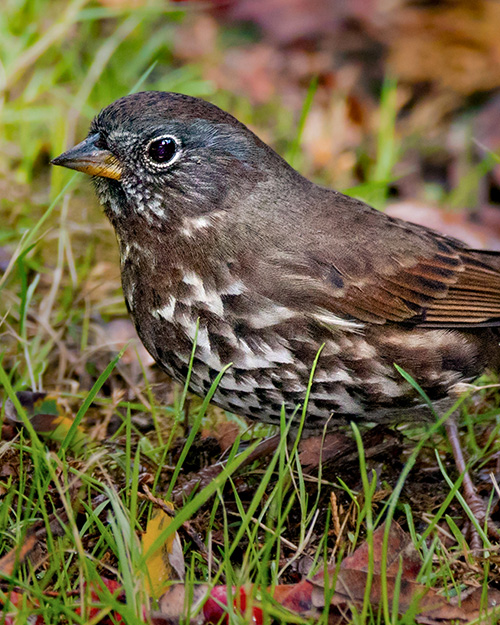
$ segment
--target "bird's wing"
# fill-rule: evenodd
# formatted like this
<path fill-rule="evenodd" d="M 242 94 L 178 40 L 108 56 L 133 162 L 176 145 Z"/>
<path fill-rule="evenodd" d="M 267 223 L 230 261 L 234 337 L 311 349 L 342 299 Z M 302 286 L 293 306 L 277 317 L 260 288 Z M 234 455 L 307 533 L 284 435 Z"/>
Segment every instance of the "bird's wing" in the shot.
<path fill-rule="evenodd" d="M 301 231 L 308 233 L 303 238 L 299 253 L 288 253 L 282 250 L 276 260 L 280 275 L 278 291 L 287 304 L 332 314 L 338 317 L 380 324 L 390 322 L 439 327 L 466 327 L 500 325 L 500 258 L 491 253 L 472 250 L 459 241 L 439 234 L 426 228 L 388 217 L 355 200 L 342 196 L 342 210 L 333 213 L 316 215 L 314 223 Z"/>
<path fill-rule="evenodd" d="M 351 279 L 343 272 L 342 267 L 335 267 L 341 276 L 345 276 L 343 292 L 339 297 L 335 296 L 334 308 L 338 308 L 339 313 L 346 314 L 360 320 L 381 323 L 388 321 L 440 327 L 472 325 L 496 325 L 500 318 L 500 273 L 482 260 L 480 254 L 464 250 L 458 251 L 450 247 L 446 252 L 442 243 L 440 252 L 414 258 L 414 263 L 404 266 L 393 266 L 391 270 L 374 274 L 368 277 Z"/>

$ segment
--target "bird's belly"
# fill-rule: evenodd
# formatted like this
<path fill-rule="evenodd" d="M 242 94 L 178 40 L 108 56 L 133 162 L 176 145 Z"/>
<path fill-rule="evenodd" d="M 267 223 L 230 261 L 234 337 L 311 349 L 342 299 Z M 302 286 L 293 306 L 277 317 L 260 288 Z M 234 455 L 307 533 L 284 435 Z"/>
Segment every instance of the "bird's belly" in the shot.
<path fill-rule="evenodd" d="M 409 390 L 402 378 L 395 382 L 394 367 L 384 364 L 371 362 L 376 354 L 374 349 L 362 336 L 342 334 L 335 336 L 321 328 L 313 328 L 307 320 L 289 320 L 264 328 L 252 329 L 241 322 L 208 314 L 206 310 L 195 308 L 187 310 L 170 302 L 169 308 L 163 307 L 154 312 L 147 323 L 141 323 L 142 315 L 135 317 L 137 329 L 142 341 L 160 366 L 177 381 L 184 384 L 189 374 L 191 392 L 205 397 L 218 375 L 227 367 L 214 392 L 213 402 L 227 410 L 263 421 L 279 422 L 283 405 L 288 417 L 305 401 L 312 371 L 318 351 L 323 346 L 314 374 L 308 398 L 308 422 L 325 422 L 333 414 L 356 417 L 365 414 L 368 401 L 365 381 L 382 396 L 382 390 L 394 402 Z M 196 345 L 190 370 L 190 364 L 195 338 Z"/>
<path fill-rule="evenodd" d="M 288 414 L 304 401 L 310 372 L 308 365 L 297 359 L 285 338 L 273 332 L 255 334 L 247 333 L 244 338 L 236 336 L 241 329 L 221 320 L 208 324 L 200 310 L 200 316 L 183 317 L 182 323 L 168 321 L 162 318 L 156 319 L 146 327 L 136 323 L 139 336 L 158 364 L 174 379 L 183 384 L 189 376 L 189 387 L 192 392 L 203 397 L 207 395 L 219 374 L 224 370 L 213 396 L 213 402 L 226 410 L 262 420 L 278 421 L 284 404 Z M 327 418 L 330 410 L 323 408 L 317 416 Z M 207 326 L 213 327 L 211 332 Z"/>

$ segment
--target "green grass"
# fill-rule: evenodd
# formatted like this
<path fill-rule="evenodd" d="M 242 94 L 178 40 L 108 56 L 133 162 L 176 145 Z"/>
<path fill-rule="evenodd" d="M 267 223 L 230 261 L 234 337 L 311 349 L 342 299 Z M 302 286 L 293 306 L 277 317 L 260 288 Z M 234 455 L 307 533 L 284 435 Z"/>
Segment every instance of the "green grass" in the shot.
<path fill-rule="evenodd" d="M 242 466 L 254 447 L 251 439 L 270 431 L 264 425 L 247 431 L 239 419 L 241 433 L 225 456 L 226 467 L 207 484 L 189 491 L 182 488 L 202 464 L 200 433 L 233 419 L 208 407 L 211 393 L 200 403 L 188 398 L 187 389 L 172 389 L 165 404 L 165 378 L 147 366 L 120 359 L 121 348 L 102 345 L 100 338 L 114 318 L 126 316 L 120 288 L 114 237 L 84 179 L 47 166 L 49 159 L 83 136 L 94 113 L 114 99 L 139 88 L 173 90 L 208 98 L 231 110 L 244 121 L 270 132 L 288 159 L 302 165 L 301 139 L 318 83 L 312 80 L 298 121 L 276 101 L 254 110 L 244 98 L 218 91 L 197 66 L 177 63 L 173 38 L 186 17 L 178 5 L 153 2 L 135 9 L 111 8 L 84 1 L 6 0 L 0 14 L 0 83 L 3 93 L 0 114 L 0 172 L 5 189 L 0 207 L 0 245 L 11 259 L 0 281 L 0 381 L 4 397 L 0 420 L 5 426 L 6 399 L 10 397 L 24 426 L 0 442 L 0 557 L 26 544 L 36 531 L 37 549 L 7 574 L 0 574 L 0 598 L 13 587 L 22 593 L 24 605 L 17 623 L 38 612 L 50 623 L 98 623 L 98 615 L 89 620 L 90 584 L 103 575 L 119 581 L 125 591 L 125 604 L 105 588 L 96 590 L 102 603 L 100 617 L 115 611 L 129 624 L 141 623 L 143 606 L 148 606 L 146 556 L 141 550 L 140 535 L 154 508 L 141 485 L 145 480 L 154 496 L 176 500 L 176 517 L 157 539 L 158 547 L 185 522 L 191 522 L 205 544 L 209 558 L 181 531 L 189 589 L 202 582 L 240 586 L 252 582 L 268 623 L 275 616 L 284 621 L 301 622 L 290 614 L 284 616 L 265 588 L 298 580 L 297 563 L 309 561 L 313 572 L 323 570 L 334 552 L 334 560 L 353 552 L 388 517 L 404 523 L 423 559 L 422 582 L 452 595 L 461 592 L 471 580 L 485 586 L 497 564 L 475 559 L 460 532 L 460 513 L 467 510 L 443 457 L 447 449 L 438 422 L 429 429 L 406 426 L 400 474 L 391 474 L 365 454 L 360 431 L 353 429 L 360 460 L 356 466 L 333 474 L 323 467 L 316 476 L 308 476 L 300 461 L 297 435 L 289 431 L 289 415 L 282 414 L 281 441 L 273 455 Z M 380 105 L 380 129 L 373 154 L 360 154 L 367 181 L 351 191 L 384 207 L 402 146 L 396 131 L 396 82 L 386 81 Z M 497 398 L 493 389 L 478 395 L 490 409 L 478 418 L 471 403 L 464 412 L 472 468 L 490 467 L 498 446 Z M 63 441 L 45 439 L 35 429 L 15 394 L 26 389 L 50 391 L 57 395 L 59 412 L 75 418 Z M 431 511 L 418 506 L 407 489 L 422 470 L 437 478 L 433 466 L 442 472 L 441 486 Z M 380 615 L 370 605 L 367 591 L 364 603 L 352 619 L 357 623 L 411 623 L 411 615 L 400 621 L 387 591 Z M 473 168 L 453 197 L 470 197 L 485 167 Z M 340 536 L 334 533 L 330 493 L 335 491 L 344 528 Z M 71 443 L 80 425 L 89 437 L 89 445 L 77 450 Z M 230 623 L 243 622 L 242 616 L 230 609 Z M 493 554 L 494 546 L 483 536 L 484 546 Z M 456 540 L 450 547 L 445 532 Z M 303 424 L 306 410 L 297 413 Z"/>

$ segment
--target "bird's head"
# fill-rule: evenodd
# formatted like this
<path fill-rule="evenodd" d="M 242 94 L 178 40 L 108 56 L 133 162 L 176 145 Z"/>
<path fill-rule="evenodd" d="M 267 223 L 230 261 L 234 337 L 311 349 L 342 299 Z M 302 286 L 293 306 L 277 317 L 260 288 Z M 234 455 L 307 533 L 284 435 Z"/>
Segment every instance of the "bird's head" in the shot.
<path fill-rule="evenodd" d="M 144 219 L 151 227 L 160 228 L 176 218 L 203 216 L 214 211 L 227 209 L 242 202 L 254 186 L 276 171 L 276 165 L 289 169 L 285 162 L 246 127 L 229 114 L 203 100 L 179 94 L 152 91 L 129 95 L 114 102 L 99 113 L 92 122 L 89 134 L 84 141 L 54 159 L 52 163 L 87 173 L 93 176 L 98 196 L 113 224 L 117 227 L 132 219 Z"/>

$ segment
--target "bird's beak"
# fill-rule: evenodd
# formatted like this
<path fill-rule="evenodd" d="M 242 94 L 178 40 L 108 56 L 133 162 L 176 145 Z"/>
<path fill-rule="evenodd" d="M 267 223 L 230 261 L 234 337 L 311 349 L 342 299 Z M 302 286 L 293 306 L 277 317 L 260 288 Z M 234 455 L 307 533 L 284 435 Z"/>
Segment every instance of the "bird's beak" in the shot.
<path fill-rule="evenodd" d="M 116 180 L 120 180 L 122 172 L 121 166 L 118 160 L 111 152 L 96 145 L 99 138 L 99 132 L 89 136 L 83 141 L 52 160 L 51 164 L 65 167 L 86 173 L 95 176 L 111 178 Z"/>

